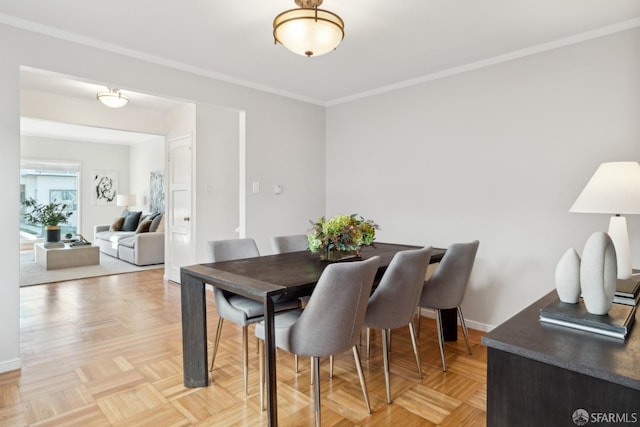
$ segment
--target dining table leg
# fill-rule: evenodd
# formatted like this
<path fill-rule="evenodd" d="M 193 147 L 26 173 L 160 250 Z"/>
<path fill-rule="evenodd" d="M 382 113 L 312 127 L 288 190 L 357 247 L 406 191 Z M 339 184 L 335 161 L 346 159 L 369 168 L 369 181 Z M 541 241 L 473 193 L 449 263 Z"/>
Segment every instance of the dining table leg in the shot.
<path fill-rule="evenodd" d="M 189 387 L 204 387 L 208 386 L 207 351 L 206 308 L 205 297 L 205 283 L 181 271 L 181 301 L 182 323 L 183 360 L 184 386 Z"/>
<path fill-rule="evenodd" d="M 441 310 L 443 333 L 443 337 L 445 341 L 457 341 L 457 308 L 451 309 L 445 309 Z"/>
<path fill-rule="evenodd" d="M 276 353 L 274 319 L 274 302 L 270 297 L 266 297 L 264 301 L 264 315 L 265 337 L 264 343 L 265 351 L 265 374 L 267 383 L 266 387 L 268 426 L 277 426 L 277 401 L 276 378 Z"/>

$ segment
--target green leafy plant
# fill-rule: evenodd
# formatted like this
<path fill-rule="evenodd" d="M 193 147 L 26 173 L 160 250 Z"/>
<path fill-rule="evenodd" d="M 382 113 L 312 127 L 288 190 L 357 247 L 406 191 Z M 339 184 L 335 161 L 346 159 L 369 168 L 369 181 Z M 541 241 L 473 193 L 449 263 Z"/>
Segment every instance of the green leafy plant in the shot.
<path fill-rule="evenodd" d="M 68 220 L 73 213 L 72 211 L 67 210 L 67 203 L 56 202 L 55 198 L 52 202 L 45 204 L 39 204 L 34 198 L 27 198 L 22 204 L 31 211 L 24 213 L 24 217 L 27 222 L 32 225 L 53 226 L 63 223 L 67 223 Z"/>
<path fill-rule="evenodd" d="M 324 251 L 359 252 L 362 247 L 372 245 L 375 239 L 375 232 L 380 227 L 371 220 L 367 220 L 356 214 L 350 215 L 336 215 L 327 220 L 321 216 L 316 223 L 312 222 L 313 226 L 312 232 L 308 235 L 309 249 L 313 252 Z"/>

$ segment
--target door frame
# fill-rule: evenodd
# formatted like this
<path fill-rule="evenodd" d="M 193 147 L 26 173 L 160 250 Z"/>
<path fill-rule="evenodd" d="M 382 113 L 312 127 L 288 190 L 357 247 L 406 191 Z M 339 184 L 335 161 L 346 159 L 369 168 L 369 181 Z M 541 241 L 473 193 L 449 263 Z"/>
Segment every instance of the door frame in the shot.
<path fill-rule="evenodd" d="M 191 260 L 195 259 L 195 243 L 193 238 L 196 218 L 194 214 L 195 210 L 193 193 L 194 177 L 194 136 L 193 131 L 179 136 L 175 136 L 166 139 L 165 168 L 167 172 L 166 177 L 166 215 L 167 217 L 165 235 L 165 279 L 180 283 L 180 275 L 179 268 L 182 266 L 176 266 L 173 257 L 173 248 L 172 233 L 175 222 L 173 216 L 173 212 L 172 208 L 173 204 L 173 170 L 170 164 L 171 160 L 171 144 L 188 138 L 190 154 L 189 158 L 190 162 L 189 179 L 188 186 L 189 202 L 188 200 L 189 210 L 188 233 L 190 237 L 187 258 Z"/>

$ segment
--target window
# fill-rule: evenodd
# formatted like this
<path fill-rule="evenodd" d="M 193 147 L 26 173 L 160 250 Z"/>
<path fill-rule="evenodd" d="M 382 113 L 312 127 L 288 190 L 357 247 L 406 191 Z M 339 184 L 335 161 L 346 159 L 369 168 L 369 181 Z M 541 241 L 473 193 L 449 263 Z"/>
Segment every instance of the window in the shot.
<path fill-rule="evenodd" d="M 23 160 L 21 165 L 20 188 L 20 196 L 21 202 L 29 198 L 33 198 L 39 203 L 48 203 L 54 201 L 67 203 L 68 207 L 73 213 L 66 224 L 60 224 L 62 237 L 68 233 L 75 235 L 78 231 L 78 188 L 80 165 L 76 163 L 68 163 L 53 161 L 43 161 Z M 35 240 L 44 237 L 44 228 L 39 225 L 27 224 L 21 215 L 20 226 L 20 232 L 21 240 Z M 24 213 L 25 208 L 21 206 L 21 214 Z"/>

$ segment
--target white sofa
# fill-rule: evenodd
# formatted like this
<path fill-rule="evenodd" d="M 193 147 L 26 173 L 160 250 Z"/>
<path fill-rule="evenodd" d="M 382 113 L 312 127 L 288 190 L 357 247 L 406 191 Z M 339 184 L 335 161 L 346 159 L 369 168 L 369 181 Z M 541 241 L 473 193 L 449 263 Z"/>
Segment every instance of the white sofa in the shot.
<path fill-rule="evenodd" d="M 160 264 L 164 263 L 164 257 L 165 237 L 164 228 L 160 220 L 161 226 L 154 231 L 139 232 L 131 231 L 113 230 L 113 224 L 94 225 L 94 244 L 100 248 L 100 252 L 136 265 L 145 265 Z M 141 215 L 137 225 L 142 224 L 150 215 Z"/>

